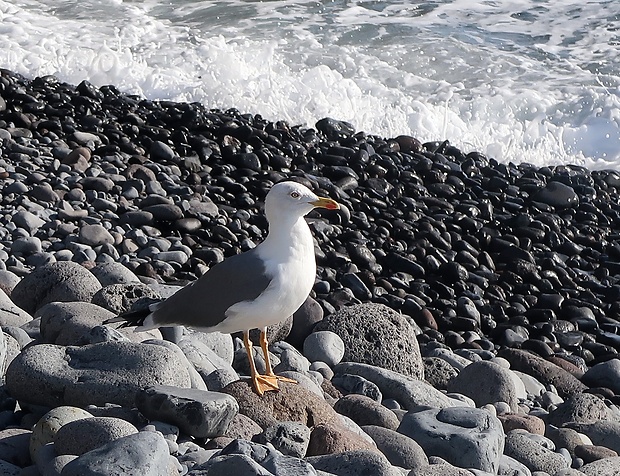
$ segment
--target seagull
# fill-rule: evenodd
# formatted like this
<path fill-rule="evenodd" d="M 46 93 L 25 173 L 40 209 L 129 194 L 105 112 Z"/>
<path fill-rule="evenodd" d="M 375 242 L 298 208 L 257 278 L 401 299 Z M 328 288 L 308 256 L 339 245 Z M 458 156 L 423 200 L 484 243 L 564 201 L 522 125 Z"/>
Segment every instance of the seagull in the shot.
<path fill-rule="evenodd" d="M 335 210 L 341 206 L 332 199 L 318 196 L 305 186 L 293 181 L 283 181 L 274 185 L 267 194 L 265 201 L 265 214 L 269 224 L 268 236 L 253 249 L 230 257 L 217 264 L 195 281 L 187 285 L 165 300 L 151 305 L 145 309 L 128 312 L 106 322 L 123 322 L 122 327 L 137 326 L 137 332 L 165 326 L 183 325 L 197 331 L 231 333 L 243 331 L 243 340 L 249 361 L 251 374 L 251 382 L 256 392 L 261 396 L 267 391 L 275 391 L 279 389 L 278 381 L 296 383 L 296 381 L 275 375 L 270 362 L 266 332 L 268 326 L 283 321 L 295 313 L 306 300 L 315 282 L 316 268 L 313 237 L 304 217 L 315 208 Z M 266 372 L 263 376 L 257 372 L 248 331 L 255 328 L 260 329 L 260 344 L 266 362 Z"/>

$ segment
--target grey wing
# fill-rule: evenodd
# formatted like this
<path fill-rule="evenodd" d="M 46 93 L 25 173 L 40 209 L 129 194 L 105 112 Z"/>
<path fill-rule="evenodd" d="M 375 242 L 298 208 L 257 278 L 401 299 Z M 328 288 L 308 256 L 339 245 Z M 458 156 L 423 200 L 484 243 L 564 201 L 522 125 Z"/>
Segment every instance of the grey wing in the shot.
<path fill-rule="evenodd" d="M 160 325 L 182 325 L 198 328 L 205 328 L 215 326 L 224 320 L 227 309 L 238 302 L 255 299 L 267 288 L 271 281 L 271 277 L 266 274 L 264 263 L 253 249 L 244 253 L 230 257 L 213 267 L 204 275 L 194 282 L 189 284 L 157 306 L 153 313 L 154 321 Z"/>

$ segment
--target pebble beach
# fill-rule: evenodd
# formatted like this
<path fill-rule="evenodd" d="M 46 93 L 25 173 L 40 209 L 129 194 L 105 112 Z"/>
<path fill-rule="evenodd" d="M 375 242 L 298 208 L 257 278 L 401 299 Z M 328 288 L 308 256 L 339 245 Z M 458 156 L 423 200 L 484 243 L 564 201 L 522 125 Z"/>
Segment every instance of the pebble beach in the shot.
<path fill-rule="evenodd" d="M 615 170 L 591 170 L 575 165 L 536 166 L 526 163 L 501 162 L 477 152 L 464 153 L 448 141 L 423 143 L 411 136 L 379 137 L 336 118 L 322 118 L 312 127 L 269 121 L 246 111 L 209 109 L 205 104 L 150 100 L 120 93 L 114 86 L 70 85 L 52 76 L 28 78 L 0 69 L 0 383 L 0 474 L 23 476 L 82 475 L 309 475 L 608 476 L 620 474 L 620 241 L 620 173 Z M 270 186 L 284 179 L 296 180 L 342 204 L 342 210 L 314 212 L 307 218 L 316 241 L 317 279 L 310 297 L 294 316 L 268 331 L 275 372 L 298 381 L 259 398 L 248 383 L 248 362 L 238 335 L 205 334 L 177 328 L 138 333 L 103 322 L 134 307 L 168 296 L 227 257 L 255 247 L 268 233 L 261 205 Z M 259 369 L 265 363 L 259 351 L 255 356 Z"/>

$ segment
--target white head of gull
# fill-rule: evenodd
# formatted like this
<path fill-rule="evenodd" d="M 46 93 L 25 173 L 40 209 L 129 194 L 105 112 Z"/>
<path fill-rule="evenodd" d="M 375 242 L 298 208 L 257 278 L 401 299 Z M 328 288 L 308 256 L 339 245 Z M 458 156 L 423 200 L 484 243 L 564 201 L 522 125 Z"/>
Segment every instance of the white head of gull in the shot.
<path fill-rule="evenodd" d="M 312 235 L 304 217 L 315 208 L 339 209 L 338 203 L 331 199 L 319 197 L 301 183 L 286 181 L 274 185 L 267 194 L 265 202 L 265 212 L 269 225 L 269 231 L 265 240 L 251 250 L 228 258 L 214 266 L 197 280 L 184 287 L 167 299 L 146 309 L 126 313 L 107 322 L 123 322 L 123 326 L 137 326 L 136 332 L 159 327 L 181 325 L 203 332 L 243 332 L 244 343 L 250 364 L 252 384 L 258 394 L 279 388 L 278 381 L 295 381 L 274 375 L 269 358 L 266 330 L 269 325 L 285 320 L 301 307 L 311 290 L 315 280 L 316 268 Z M 263 376 L 257 372 L 253 357 L 249 331 L 255 328 L 260 329 L 260 344 L 266 360 L 266 372 Z"/>

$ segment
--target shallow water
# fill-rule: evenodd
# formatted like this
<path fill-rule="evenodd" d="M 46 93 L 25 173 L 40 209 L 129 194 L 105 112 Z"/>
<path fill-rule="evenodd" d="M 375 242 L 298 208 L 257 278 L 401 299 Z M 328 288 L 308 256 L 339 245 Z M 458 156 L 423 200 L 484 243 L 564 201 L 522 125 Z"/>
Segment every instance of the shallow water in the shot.
<path fill-rule="evenodd" d="M 593 168 L 620 168 L 620 1 L 602 0 L 588 2 L 539 0 L 495 1 L 442 0 L 417 2 L 272 0 L 268 1 L 138 1 L 0 0 L 0 65 L 28 76 L 55 74 L 72 84 L 87 79 L 98 85 L 114 84 L 123 90 L 152 98 L 202 102 L 209 107 L 230 108 L 310 126 L 325 115 L 351 122 L 359 130 L 382 136 L 411 134 L 424 141 L 447 139 L 465 151 L 476 149 L 500 160 L 537 164 L 577 163 Z"/>

